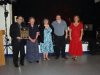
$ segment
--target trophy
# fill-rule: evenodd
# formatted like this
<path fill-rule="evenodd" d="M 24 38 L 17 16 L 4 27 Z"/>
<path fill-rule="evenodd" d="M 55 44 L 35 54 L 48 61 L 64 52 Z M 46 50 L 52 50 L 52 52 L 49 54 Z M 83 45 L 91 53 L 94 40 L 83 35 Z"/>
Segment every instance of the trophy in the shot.
<path fill-rule="evenodd" d="M 28 27 L 24 27 L 20 29 L 20 37 L 23 39 L 28 39 L 29 37 L 29 28 Z"/>

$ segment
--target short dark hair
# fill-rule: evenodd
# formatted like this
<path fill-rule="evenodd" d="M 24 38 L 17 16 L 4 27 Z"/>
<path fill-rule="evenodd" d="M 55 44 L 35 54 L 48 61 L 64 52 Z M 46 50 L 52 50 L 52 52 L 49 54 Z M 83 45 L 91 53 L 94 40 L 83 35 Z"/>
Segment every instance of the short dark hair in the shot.
<path fill-rule="evenodd" d="M 22 17 L 24 16 L 17 16 L 16 19 L 18 19 L 20 17 L 24 18 Z"/>

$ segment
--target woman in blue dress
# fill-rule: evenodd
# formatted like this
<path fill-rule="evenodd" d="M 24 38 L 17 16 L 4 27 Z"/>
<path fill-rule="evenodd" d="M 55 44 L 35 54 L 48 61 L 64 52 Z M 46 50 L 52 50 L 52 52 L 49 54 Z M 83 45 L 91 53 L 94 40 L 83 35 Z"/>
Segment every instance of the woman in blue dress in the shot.
<path fill-rule="evenodd" d="M 49 60 L 48 53 L 53 53 L 54 52 L 52 38 L 52 30 L 49 25 L 49 20 L 48 19 L 44 19 L 43 24 L 44 22 L 43 34 L 39 34 L 42 36 L 43 36 L 42 42 L 40 43 L 40 47 L 41 51 L 43 54 L 44 61 L 45 60 Z"/>

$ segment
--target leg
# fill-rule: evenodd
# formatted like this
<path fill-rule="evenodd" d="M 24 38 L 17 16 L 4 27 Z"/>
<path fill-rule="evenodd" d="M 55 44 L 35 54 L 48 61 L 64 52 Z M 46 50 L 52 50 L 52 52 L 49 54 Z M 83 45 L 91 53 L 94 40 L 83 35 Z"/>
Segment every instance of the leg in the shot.
<path fill-rule="evenodd" d="M 46 53 L 46 59 L 49 60 L 50 60 L 48 56 L 48 53 Z"/>
<path fill-rule="evenodd" d="M 57 58 L 59 58 L 60 54 L 60 47 L 59 42 L 60 44 L 59 37 L 55 36 L 55 41 L 54 39 L 55 47 L 55 51 L 54 49 L 56 57 Z"/>
<path fill-rule="evenodd" d="M 13 48 L 14 49 L 13 52 L 13 62 L 15 67 L 18 67 L 18 57 L 19 51 Z"/>
<path fill-rule="evenodd" d="M 62 58 L 66 58 L 65 47 L 65 37 L 62 36 L 61 41 L 62 41 L 61 44 L 61 52 Z"/>
<path fill-rule="evenodd" d="M 40 57 L 39 52 L 38 42 L 34 43 L 34 57 L 36 62 L 39 62 Z"/>
<path fill-rule="evenodd" d="M 63 58 L 66 57 L 65 48 L 65 47 L 64 45 L 61 49 L 61 54 Z"/>
<path fill-rule="evenodd" d="M 32 42 L 28 40 L 27 42 L 26 49 L 26 58 L 28 62 L 33 62 L 33 53 L 32 55 L 33 51 L 33 43 Z"/>
<path fill-rule="evenodd" d="M 65 43 L 63 41 L 61 48 L 61 54 L 63 58 L 66 57 L 65 48 Z"/>
<path fill-rule="evenodd" d="M 45 61 L 46 59 L 46 53 L 43 53 L 43 57 Z"/>
<path fill-rule="evenodd" d="M 19 48 L 19 44 L 16 40 L 16 42 L 13 42 L 12 49 L 13 47 L 13 62 L 15 67 L 18 67 L 18 60 Z"/>
<path fill-rule="evenodd" d="M 56 53 L 56 58 L 59 58 L 60 54 L 60 49 L 57 45 L 55 51 L 56 49 L 55 53 L 56 51 L 55 55 Z"/>
<path fill-rule="evenodd" d="M 23 41 L 22 43 L 21 41 L 20 46 L 20 63 L 23 67 L 24 63 L 25 53 Z"/>

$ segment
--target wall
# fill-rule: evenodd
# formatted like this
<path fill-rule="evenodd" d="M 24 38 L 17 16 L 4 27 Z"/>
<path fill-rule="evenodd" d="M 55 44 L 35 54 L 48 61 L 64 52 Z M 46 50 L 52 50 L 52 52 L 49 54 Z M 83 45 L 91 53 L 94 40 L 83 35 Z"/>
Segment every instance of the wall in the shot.
<path fill-rule="evenodd" d="M 10 36 L 9 35 L 9 30 L 10 26 L 12 23 L 12 5 L 11 4 L 7 4 L 6 7 L 6 8 L 9 13 L 8 12 L 7 23 L 7 33 L 9 40 L 11 40 Z M 0 30 L 5 30 L 5 20 L 4 13 L 5 9 L 4 11 L 4 5 L 0 5 Z M 11 41 L 9 41 L 9 42 L 10 42 Z M 4 43 L 5 45 L 5 42 Z"/>

